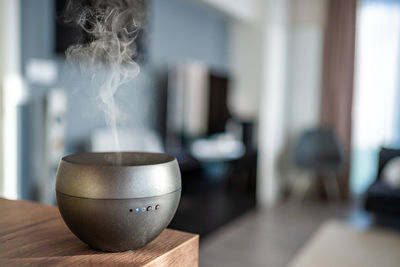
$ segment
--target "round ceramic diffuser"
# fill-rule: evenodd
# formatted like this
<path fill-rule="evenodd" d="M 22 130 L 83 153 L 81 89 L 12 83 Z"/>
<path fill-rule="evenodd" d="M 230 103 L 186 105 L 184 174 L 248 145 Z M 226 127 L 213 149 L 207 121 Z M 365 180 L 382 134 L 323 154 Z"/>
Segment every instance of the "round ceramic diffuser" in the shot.
<path fill-rule="evenodd" d="M 106 251 L 123 251 L 136 249 L 145 245 L 158 236 L 167 226 L 175 214 L 181 196 L 181 178 L 178 164 L 175 158 L 166 154 L 130 152 L 120 153 L 87 153 L 70 155 L 62 158 L 58 168 L 56 180 L 56 194 L 58 206 L 63 219 L 71 231 L 81 240 L 94 248 Z"/>

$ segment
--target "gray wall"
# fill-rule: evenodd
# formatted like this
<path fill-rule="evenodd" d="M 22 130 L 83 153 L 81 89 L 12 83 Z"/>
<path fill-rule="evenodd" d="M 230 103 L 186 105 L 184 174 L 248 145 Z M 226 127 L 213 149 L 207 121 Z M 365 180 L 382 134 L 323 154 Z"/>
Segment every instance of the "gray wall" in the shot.
<path fill-rule="evenodd" d="M 229 47 L 228 40 L 229 25 L 227 19 L 222 15 L 200 3 L 200 1 L 176 0 L 153 0 L 150 7 L 151 32 L 149 36 L 149 44 L 151 60 L 157 64 L 171 64 L 186 60 L 198 60 L 207 63 L 210 67 L 226 70 L 228 65 L 228 51 Z"/>

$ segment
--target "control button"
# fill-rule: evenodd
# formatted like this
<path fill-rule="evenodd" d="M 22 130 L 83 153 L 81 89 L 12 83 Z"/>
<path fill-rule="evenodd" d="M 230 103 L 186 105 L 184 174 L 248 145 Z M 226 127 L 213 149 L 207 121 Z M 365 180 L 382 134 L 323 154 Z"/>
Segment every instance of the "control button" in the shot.
<path fill-rule="evenodd" d="M 140 208 L 136 208 L 136 212 L 140 212 Z"/>
<path fill-rule="evenodd" d="M 157 210 L 161 207 L 160 206 L 158 203 L 155 207 L 156 211 Z"/>
<path fill-rule="evenodd" d="M 147 209 L 147 211 L 151 211 L 152 210 L 152 206 L 148 206 Z"/>
<path fill-rule="evenodd" d="M 143 206 L 142 211 L 146 211 L 146 208 L 144 207 Z"/>

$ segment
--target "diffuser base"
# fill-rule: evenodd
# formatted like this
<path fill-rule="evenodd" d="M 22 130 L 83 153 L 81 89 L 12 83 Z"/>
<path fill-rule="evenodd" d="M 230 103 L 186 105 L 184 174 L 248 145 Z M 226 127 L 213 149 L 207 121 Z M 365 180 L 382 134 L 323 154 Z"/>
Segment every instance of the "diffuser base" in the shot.
<path fill-rule="evenodd" d="M 116 199 L 92 199 L 75 197 L 56 192 L 60 212 L 67 225 L 70 229 L 78 238 L 92 247 L 104 251 L 113 252 L 133 250 L 144 246 L 158 236 L 168 225 L 176 211 L 180 199 L 181 189 L 171 193 L 159 196 L 146 198 Z"/>

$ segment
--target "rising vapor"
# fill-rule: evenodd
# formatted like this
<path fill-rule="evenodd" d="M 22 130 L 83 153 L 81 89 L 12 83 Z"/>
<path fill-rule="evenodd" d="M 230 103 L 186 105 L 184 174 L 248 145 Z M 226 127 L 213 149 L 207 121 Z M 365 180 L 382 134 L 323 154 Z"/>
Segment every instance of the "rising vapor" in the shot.
<path fill-rule="evenodd" d="M 136 47 L 134 41 L 143 24 L 144 16 L 144 0 L 94 0 L 90 1 L 69 1 L 66 7 L 64 16 L 67 22 L 74 23 L 80 27 L 88 34 L 90 38 L 88 43 L 76 44 L 69 47 L 66 52 L 67 61 L 79 64 L 82 71 L 92 75 L 92 84 L 95 88 L 104 107 L 103 109 L 107 125 L 112 131 L 114 138 L 116 151 L 120 151 L 120 146 L 118 138 L 118 123 L 121 112 L 115 100 L 115 95 L 120 86 L 130 81 L 138 75 L 140 70 L 139 66 L 133 59 L 136 54 Z M 88 3 L 88 5 L 82 5 L 82 3 Z"/>

